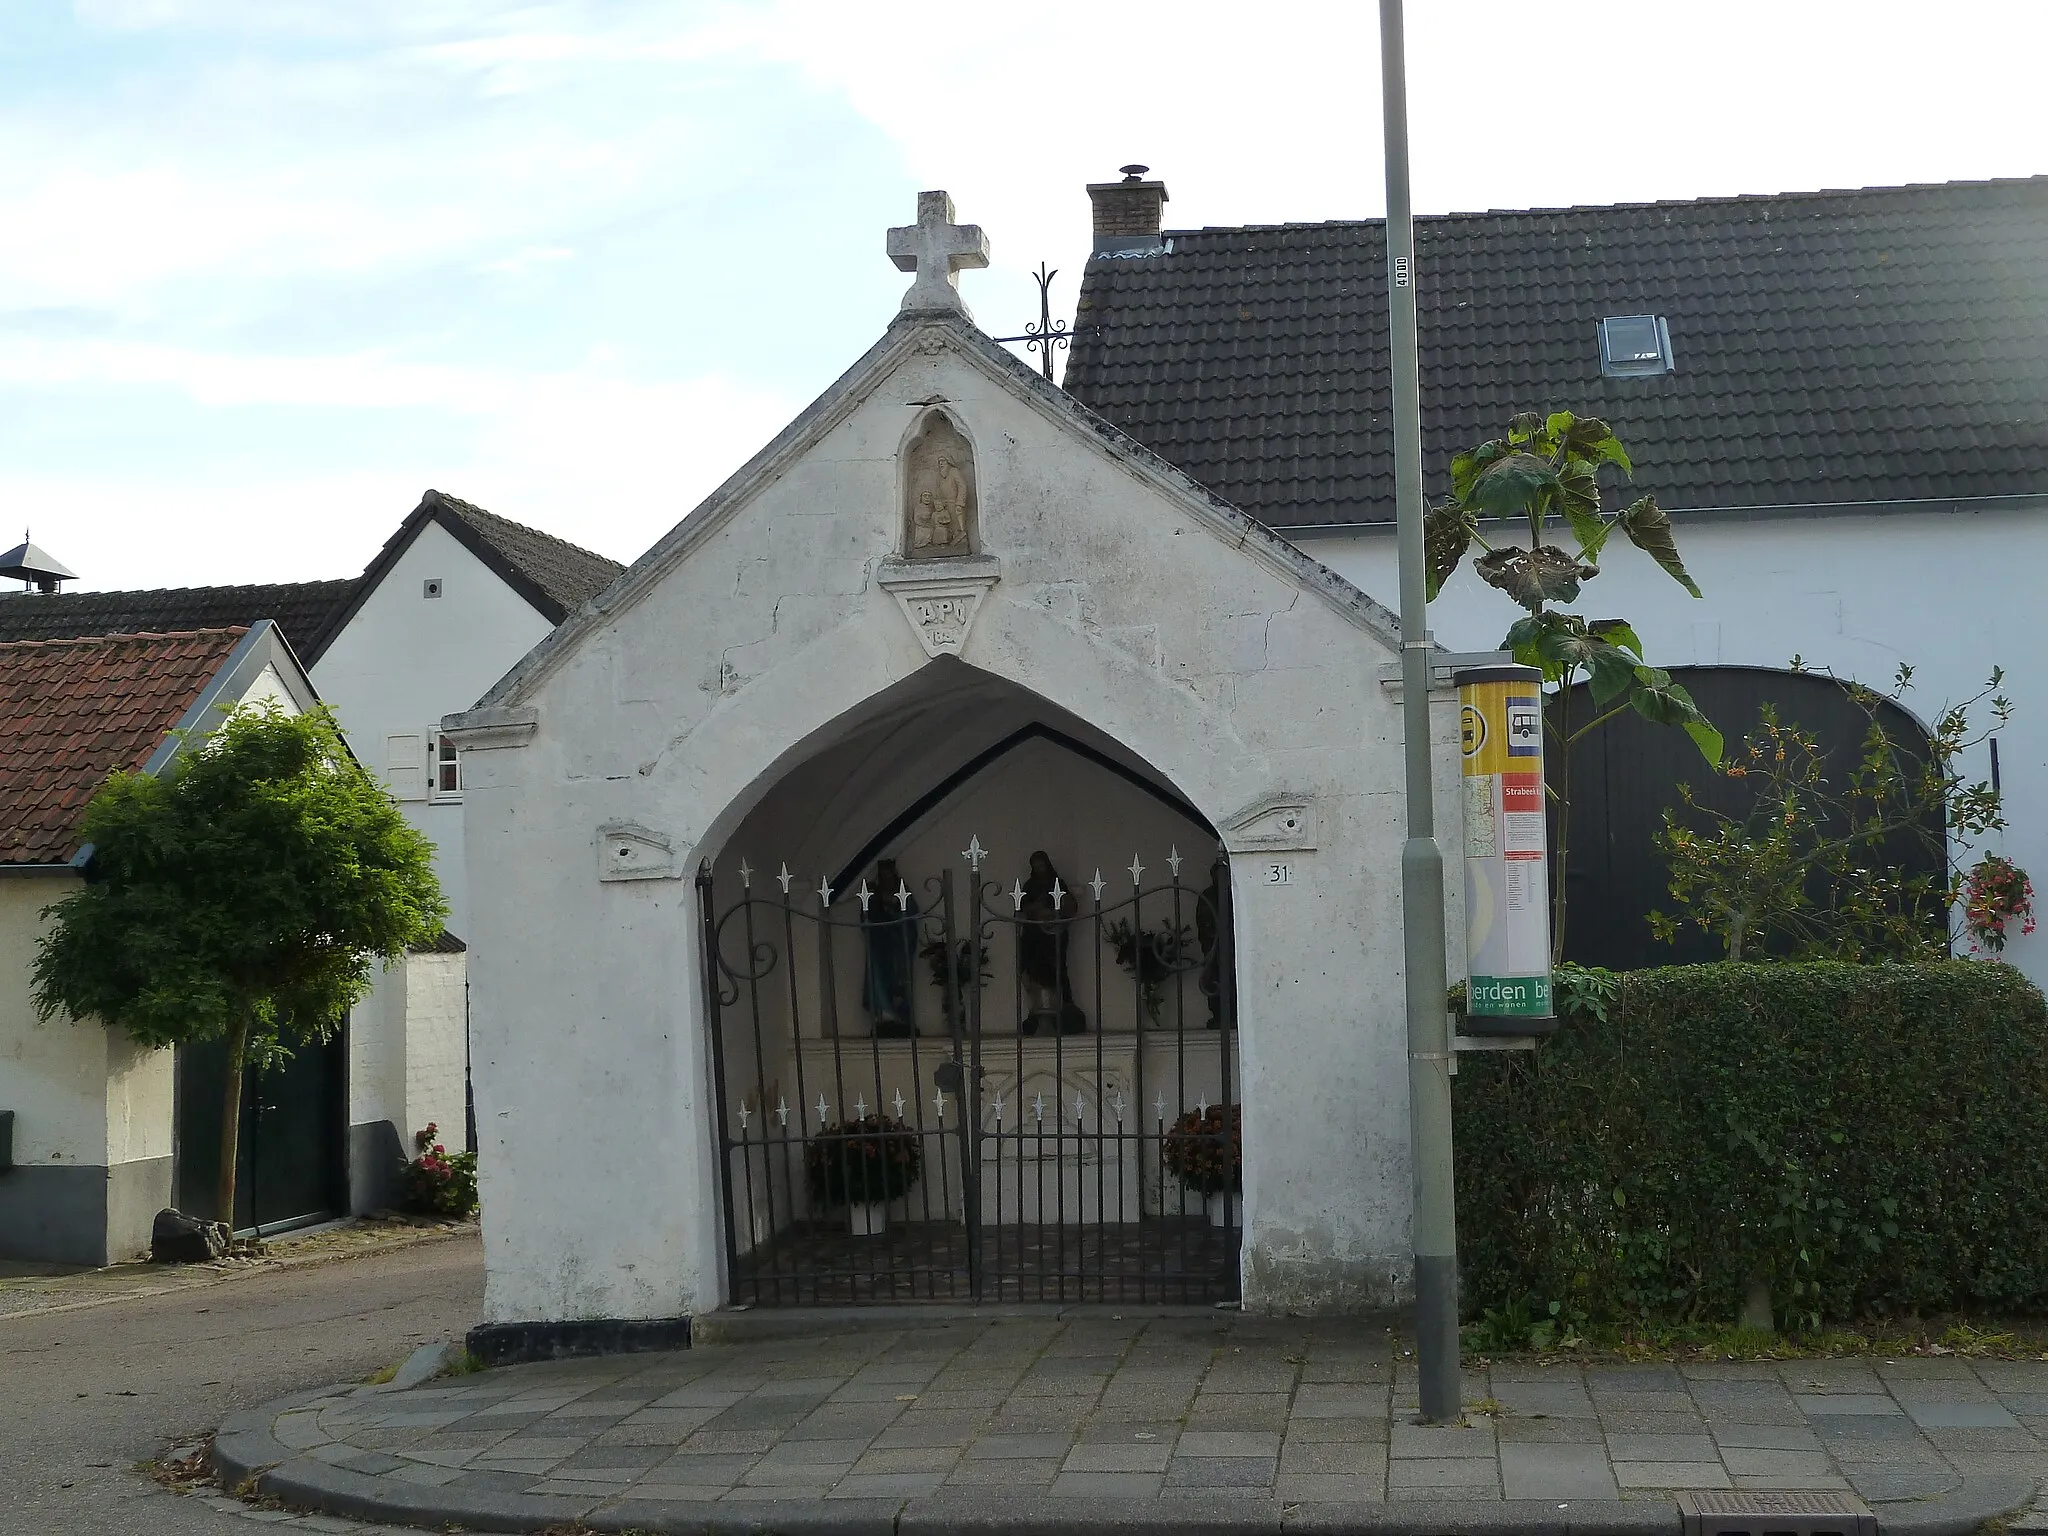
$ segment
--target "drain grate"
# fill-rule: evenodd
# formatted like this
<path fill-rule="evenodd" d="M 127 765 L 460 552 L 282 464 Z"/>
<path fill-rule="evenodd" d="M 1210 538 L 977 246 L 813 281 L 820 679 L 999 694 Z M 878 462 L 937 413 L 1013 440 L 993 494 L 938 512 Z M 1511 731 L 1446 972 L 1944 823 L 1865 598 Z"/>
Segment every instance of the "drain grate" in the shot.
<path fill-rule="evenodd" d="M 1683 1536 L 1878 1536 L 1875 1514 L 1859 1499 L 1849 1494 L 1826 1492 L 1707 1492 L 1681 1492 L 1676 1496 L 1683 1523 Z"/>

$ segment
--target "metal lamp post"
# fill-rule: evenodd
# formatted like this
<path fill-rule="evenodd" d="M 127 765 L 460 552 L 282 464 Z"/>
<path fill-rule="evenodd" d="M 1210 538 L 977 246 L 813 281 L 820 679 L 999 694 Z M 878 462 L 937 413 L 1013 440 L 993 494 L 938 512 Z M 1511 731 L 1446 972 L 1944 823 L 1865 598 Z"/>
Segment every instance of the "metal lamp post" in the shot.
<path fill-rule="evenodd" d="M 1435 839 L 1428 696 L 1432 642 L 1428 635 L 1413 227 L 1409 180 L 1402 2 L 1380 0 L 1387 209 L 1386 225 L 1402 662 L 1407 837 L 1401 859 L 1413 1179 L 1412 1241 L 1416 1295 L 1415 1319 L 1421 1416 L 1428 1423 L 1455 1420 L 1461 1412 L 1457 1303 L 1457 1276 L 1442 854 Z"/>

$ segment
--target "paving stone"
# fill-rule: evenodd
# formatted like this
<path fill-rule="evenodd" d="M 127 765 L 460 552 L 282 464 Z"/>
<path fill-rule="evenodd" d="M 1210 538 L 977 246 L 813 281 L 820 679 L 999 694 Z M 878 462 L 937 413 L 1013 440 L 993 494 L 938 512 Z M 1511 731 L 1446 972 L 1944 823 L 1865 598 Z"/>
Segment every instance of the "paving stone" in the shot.
<path fill-rule="evenodd" d="M 1389 1395 L 1385 1388 L 1350 1385 L 1336 1386 L 1317 1384 L 1304 1384 L 1297 1390 L 1291 1408 L 1290 1419 L 1312 1419 L 1385 1417 Z"/>
<path fill-rule="evenodd" d="M 1383 1445 L 1389 1440 L 1390 1422 L 1384 1417 L 1365 1418 L 1293 1419 L 1288 1422 L 1285 1433 L 1289 1440 L 1340 1442 L 1371 1442 Z"/>
<path fill-rule="evenodd" d="M 1273 1457 L 1279 1454 L 1282 1438 L 1281 1434 L 1266 1432 L 1226 1432 L 1198 1431 L 1190 1429 L 1181 1434 L 1176 1454 L 1184 1458 L 1247 1457 Z"/>
<path fill-rule="evenodd" d="M 1903 1414 L 1902 1408 L 1890 1395 L 1883 1393 L 1844 1393 L 1825 1394 L 1795 1393 L 1795 1404 L 1810 1418 L 1836 1418 L 1856 1416 L 1898 1416 Z"/>
<path fill-rule="evenodd" d="M 868 1437 L 823 1440 L 783 1440 L 770 1449 L 766 1457 L 780 1464 L 802 1465 L 815 1464 L 841 1464 L 850 1466 L 869 1447 Z"/>
<path fill-rule="evenodd" d="M 960 1458 L 960 1449 L 953 1447 L 926 1447 L 922 1448 L 871 1448 L 856 1461 L 852 1470 L 854 1475 L 885 1475 L 950 1471 Z"/>
<path fill-rule="evenodd" d="M 1615 1462 L 1701 1462 L 1715 1460 L 1717 1453 L 1713 1440 L 1705 1434 L 1689 1435 L 1611 1433 L 1606 1437 L 1610 1456 Z"/>
<path fill-rule="evenodd" d="M 1426 1426 L 1395 1422 L 1390 1427 L 1390 1453 L 1395 1460 L 1476 1457 L 1491 1458 L 1496 1448 L 1492 1425 L 1477 1425 L 1467 1428 L 1443 1426 Z"/>
<path fill-rule="evenodd" d="M 450 1467 L 414 1463 L 397 1468 L 385 1475 L 396 1481 L 427 1486 L 442 1486 L 455 1480 L 462 1475 L 463 1469 Z"/>
<path fill-rule="evenodd" d="M 1498 1472 L 1494 1458 L 1476 1457 L 1397 1459 L 1389 1462 L 1387 1487 L 1390 1498 L 1402 1491 L 1441 1490 L 1454 1497 L 1497 1496 L 1499 1491 Z"/>
<path fill-rule="evenodd" d="M 1283 1444 L 1279 1466 L 1281 1476 L 1339 1474 L 1383 1479 L 1388 1458 L 1386 1447 L 1380 1444 L 1299 1442 L 1291 1434 Z"/>
<path fill-rule="evenodd" d="M 1378 1501 L 1385 1497 L 1384 1476 L 1309 1473 L 1293 1474 L 1283 1472 L 1277 1480 L 1273 1492 L 1275 1498 L 1282 1503 Z"/>
<path fill-rule="evenodd" d="M 1615 1498 L 1619 1496 L 1615 1477 L 1600 1447 L 1591 1445 L 1553 1444 L 1506 1444 L 1500 1448 L 1500 1472 L 1503 1495 L 1509 1499 L 1550 1499 Z"/>
<path fill-rule="evenodd" d="M 1072 1473 L 1123 1472 L 1164 1473 L 1173 1454 L 1173 1443 L 1169 1440 L 1152 1443 L 1110 1443 L 1078 1444 L 1069 1451 L 1063 1463 L 1063 1471 Z"/>
<path fill-rule="evenodd" d="M 1850 1491 L 1850 1485 L 1845 1477 L 1831 1473 L 1757 1475 L 1731 1474 L 1736 1489 L 1756 1491 Z"/>
<path fill-rule="evenodd" d="M 977 1419 L 950 1416 L 942 1419 L 923 1419 L 913 1422 L 900 1419 L 876 1437 L 872 1444 L 875 1449 L 899 1449 L 941 1447 L 964 1447 L 982 1427 Z"/>
<path fill-rule="evenodd" d="M 1505 1408 L 1518 1415 L 1542 1414 L 1548 1417 L 1591 1418 L 1595 1412 L 1591 1396 L 1575 1383 L 1553 1383 L 1501 1382 L 1494 1385 L 1492 1396 Z"/>
<path fill-rule="evenodd" d="M 866 1498 L 904 1499 L 933 1493 L 944 1483 L 943 1471 L 879 1474 L 850 1473 L 828 1492 L 827 1499 Z"/>
<path fill-rule="evenodd" d="M 1148 1499 L 1158 1496 L 1163 1478 L 1157 1473 L 1127 1472 L 1061 1472 L 1052 1480 L 1049 1491 L 1052 1496 L 1129 1499 Z"/>
<path fill-rule="evenodd" d="M 1060 1469 L 1060 1458 L 1008 1458 L 982 1461 L 963 1460 L 947 1478 L 947 1486 L 1041 1486 L 1049 1484 Z"/>
<path fill-rule="evenodd" d="M 707 1485 L 724 1487 L 736 1484 L 758 1458 L 751 1455 L 699 1455 L 674 1457 L 649 1470 L 644 1481 L 681 1485 Z"/>
<path fill-rule="evenodd" d="M 1171 1488 L 1215 1487 L 1220 1488 L 1266 1488 L 1272 1484 L 1277 1470 L 1277 1456 L 1250 1457 L 1177 1457 L 1169 1464 L 1164 1487 Z"/>
<path fill-rule="evenodd" d="M 764 1430 L 737 1430 L 699 1429 L 687 1437 L 678 1448 L 686 1454 L 730 1454 L 748 1452 L 757 1454 L 768 1451 L 779 1439 L 775 1432 Z"/>
<path fill-rule="evenodd" d="M 1818 1450 L 1800 1451 L 1759 1448 L 1723 1448 L 1721 1460 L 1731 1475 L 1756 1477 L 1830 1475 L 1834 1470 L 1827 1456 Z"/>
<path fill-rule="evenodd" d="M 1819 1451 L 1822 1443 L 1816 1433 L 1803 1420 L 1796 1425 L 1756 1424 L 1716 1424 L 1713 1428 L 1714 1438 L 1725 1454 L 1729 1449 L 1750 1449 L 1784 1451 Z"/>
<path fill-rule="evenodd" d="M 1064 1457 L 1071 1443 L 1071 1437 L 1066 1434 L 1044 1433 L 1028 1434 L 1000 1433 L 983 1436 L 966 1447 L 965 1458 L 971 1461 Z"/>
<path fill-rule="evenodd" d="M 1731 1488 L 1733 1484 L 1727 1471 L 1719 1461 L 1698 1461 L 1694 1462 L 1616 1462 L 1613 1469 L 1617 1483 L 1624 1489 L 1710 1490 Z"/>
<path fill-rule="evenodd" d="M 2017 1418 L 2003 1406 L 1988 1397 L 1980 1401 L 1957 1400 L 1931 1401 L 1903 1396 L 1899 1399 L 1907 1415 L 1923 1429 L 2021 1429 Z M 2026 1450 L 2031 1446 L 2015 1447 Z"/>
<path fill-rule="evenodd" d="M 1493 1422 L 1493 1437 L 1505 1446 L 1603 1446 L 1607 1437 L 1599 1431 L 1599 1419 L 1519 1419 L 1508 1417 Z"/>
<path fill-rule="evenodd" d="M 1277 1433 L 1284 1430 L 1288 1415 L 1288 1398 L 1283 1394 L 1213 1394 L 1204 1392 L 1197 1395 L 1187 1414 L 1188 1428 L 1206 1431 L 1263 1431 Z"/>
<path fill-rule="evenodd" d="M 639 1506 L 645 1503 L 670 1502 L 710 1502 L 718 1500 L 727 1490 L 724 1485 L 700 1485 L 641 1482 L 630 1486 L 620 1510 L 629 1515 L 639 1513 Z"/>
<path fill-rule="evenodd" d="M 1960 1487 L 1963 1478 L 1954 1470 L 1944 1465 L 1921 1468 L 1846 1468 L 1845 1473 L 1852 1488 L 1866 1500 L 1879 1501 L 1932 1498 L 1951 1492 Z"/>

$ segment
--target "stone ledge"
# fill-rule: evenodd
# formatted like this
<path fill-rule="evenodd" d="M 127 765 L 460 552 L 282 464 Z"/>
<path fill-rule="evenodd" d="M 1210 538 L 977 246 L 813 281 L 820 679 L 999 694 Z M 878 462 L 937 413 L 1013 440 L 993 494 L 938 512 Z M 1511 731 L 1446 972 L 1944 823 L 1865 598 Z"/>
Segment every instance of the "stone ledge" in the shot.
<path fill-rule="evenodd" d="M 545 1360 L 687 1349 L 692 1341 L 692 1320 L 686 1316 L 661 1319 L 605 1319 L 574 1321 L 541 1321 L 480 1324 L 470 1330 L 464 1342 L 468 1351 L 490 1367 Z"/>

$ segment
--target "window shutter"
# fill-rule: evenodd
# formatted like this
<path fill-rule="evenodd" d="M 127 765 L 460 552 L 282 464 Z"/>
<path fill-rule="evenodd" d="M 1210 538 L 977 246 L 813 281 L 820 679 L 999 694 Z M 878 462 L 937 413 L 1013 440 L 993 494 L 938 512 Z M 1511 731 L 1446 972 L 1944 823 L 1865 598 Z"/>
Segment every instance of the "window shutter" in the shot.
<path fill-rule="evenodd" d="M 416 734 L 395 734 L 386 737 L 386 757 L 385 782 L 394 797 L 401 801 L 417 801 L 426 799 L 426 746 L 424 737 Z"/>

